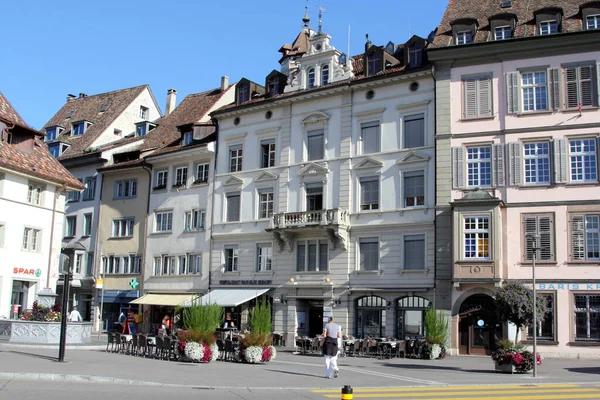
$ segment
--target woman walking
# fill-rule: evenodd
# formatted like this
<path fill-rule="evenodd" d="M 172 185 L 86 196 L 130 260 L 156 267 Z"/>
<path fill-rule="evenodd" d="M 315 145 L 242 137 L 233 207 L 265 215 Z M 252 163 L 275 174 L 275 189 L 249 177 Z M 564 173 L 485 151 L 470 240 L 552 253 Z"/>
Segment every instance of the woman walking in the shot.
<path fill-rule="evenodd" d="M 331 373 L 333 370 L 333 375 L 336 379 L 339 373 L 339 369 L 337 365 L 338 344 L 338 340 L 341 336 L 340 330 L 340 326 L 334 323 L 334 318 L 330 316 L 328 324 L 325 325 L 323 336 L 325 340 L 323 346 L 323 353 L 325 358 L 326 374 L 326 379 L 331 379 Z"/>

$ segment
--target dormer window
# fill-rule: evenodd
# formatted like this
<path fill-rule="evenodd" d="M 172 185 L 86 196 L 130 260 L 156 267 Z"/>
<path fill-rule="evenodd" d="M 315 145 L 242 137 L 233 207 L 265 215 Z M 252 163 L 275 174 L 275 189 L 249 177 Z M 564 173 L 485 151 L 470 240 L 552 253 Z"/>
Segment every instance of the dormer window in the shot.
<path fill-rule="evenodd" d="M 414 68 L 419 66 L 422 64 L 422 60 L 423 50 L 421 46 L 417 44 L 415 44 L 409 47 L 409 66 L 410 68 Z"/>
<path fill-rule="evenodd" d="M 539 29 L 540 35 L 549 35 L 554 34 L 558 32 L 558 22 L 555 20 L 552 20 L 548 21 L 542 21 L 539 26 Z"/>
<path fill-rule="evenodd" d="M 48 142 L 56 140 L 57 137 L 61 134 L 64 129 L 61 127 L 56 126 L 52 127 L 46 128 L 46 134 L 45 141 Z"/>
<path fill-rule="evenodd" d="M 84 121 L 80 121 L 73 123 L 72 126 L 71 136 L 80 136 L 84 134 L 87 129 L 91 124 L 90 122 Z"/>
<path fill-rule="evenodd" d="M 238 104 L 241 104 L 248 101 L 249 99 L 249 88 L 247 84 L 243 84 L 245 85 L 240 85 L 238 88 Z"/>
<path fill-rule="evenodd" d="M 591 30 L 600 29 L 600 14 L 598 15 L 593 15 L 587 16 L 586 21 L 586 28 L 587 30 Z"/>
<path fill-rule="evenodd" d="M 381 71 L 382 69 L 381 57 L 379 53 L 380 52 L 373 52 L 368 56 L 367 61 L 368 65 L 367 63 L 368 76 L 372 76 Z"/>
<path fill-rule="evenodd" d="M 136 127 L 135 134 L 136 137 L 143 137 L 153 129 L 157 126 L 157 125 L 147 121 L 141 121 L 143 122 L 136 123 Z"/>
<path fill-rule="evenodd" d="M 562 13 L 560 9 L 547 9 L 536 13 L 536 19 L 537 31 L 538 35 L 542 36 L 555 34 L 561 32 L 561 19 Z"/>
<path fill-rule="evenodd" d="M 456 44 L 458 45 L 469 44 L 473 42 L 473 34 L 471 30 L 466 30 L 468 31 L 462 31 L 457 33 L 456 38 Z"/>
<path fill-rule="evenodd" d="M 327 65 L 323 65 L 321 71 L 321 85 L 327 85 L 329 82 L 329 66 Z"/>
<path fill-rule="evenodd" d="M 307 89 L 310 89 L 315 87 L 315 72 L 314 68 L 310 68 L 307 72 Z"/>
<path fill-rule="evenodd" d="M 267 92 L 269 97 L 273 96 L 279 93 L 279 79 L 277 76 L 273 76 L 273 77 L 269 79 L 267 86 Z"/>
<path fill-rule="evenodd" d="M 54 143 L 49 145 L 48 144 L 48 149 L 52 156 L 56 158 L 57 158 L 65 152 L 65 151 L 71 146 L 65 143 Z"/>
<path fill-rule="evenodd" d="M 456 45 L 461 45 L 473 43 L 474 41 L 477 29 L 477 20 L 470 18 L 462 19 L 454 22 L 452 25 L 453 40 Z"/>
<path fill-rule="evenodd" d="M 583 29 L 586 30 L 593 30 L 600 29 L 600 2 L 594 2 L 592 3 L 588 3 L 581 6 L 581 10 Z"/>
<path fill-rule="evenodd" d="M 140 119 L 143 121 L 147 121 L 149 117 L 149 108 L 148 108 L 144 106 L 140 106 Z"/>
<path fill-rule="evenodd" d="M 512 38 L 512 28 L 509 26 L 500 26 L 495 28 L 494 33 L 494 40 L 503 40 Z"/>
<path fill-rule="evenodd" d="M 516 17 L 514 14 L 502 13 L 489 18 L 490 40 L 498 41 L 503 40 L 510 39 L 514 37 L 514 32 L 516 24 Z"/>
<path fill-rule="evenodd" d="M 185 146 L 189 145 L 192 143 L 193 139 L 193 132 L 187 132 L 183 134 L 183 138 L 182 145 Z"/>

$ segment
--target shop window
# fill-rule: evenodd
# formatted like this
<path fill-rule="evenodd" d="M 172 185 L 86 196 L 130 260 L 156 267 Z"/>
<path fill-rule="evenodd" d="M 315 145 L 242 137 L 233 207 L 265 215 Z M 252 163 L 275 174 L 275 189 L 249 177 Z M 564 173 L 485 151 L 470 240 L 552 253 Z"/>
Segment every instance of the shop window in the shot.
<path fill-rule="evenodd" d="M 359 338 L 368 338 L 366 337 L 376 338 L 385 337 L 386 333 L 386 313 L 387 301 L 381 297 L 375 296 L 366 296 L 357 300 L 356 307 L 356 321 L 355 336 Z"/>
<path fill-rule="evenodd" d="M 425 313 L 429 306 L 430 302 L 426 299 L 421 297 L 414 296 L 412 297 L 406 297 L 402 298 L 397 301 L 397 335 L 399 339 L 410 338 L 421 338 L 425 335 L 424 327 Z"/>

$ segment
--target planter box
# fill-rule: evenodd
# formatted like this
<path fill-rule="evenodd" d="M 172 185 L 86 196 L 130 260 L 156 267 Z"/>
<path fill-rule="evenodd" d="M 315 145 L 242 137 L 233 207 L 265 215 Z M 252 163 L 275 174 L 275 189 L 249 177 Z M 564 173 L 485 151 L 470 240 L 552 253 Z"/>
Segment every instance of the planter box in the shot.
<path fill-rule="evenodd" d="M 0 341 L 4 341 L 12 343 L 58 344 L 60 340 L 60 322 L 45 322 L 14 320 L 0 320 Z M 72 322 L 67 322 L 66 341 L 67 344 L 72 344 L 91 343 L 92 322 L 86 322 L 80 323 Z"/>
<path fill-rule="evenodd" d="M 500 372 L 513 374 L 516 373 L 516 370 L 514 366 L 512 363 L 508 364 L 503 364 L 501 365 L 496 362 L 495 363 L 495 370 Z"/>

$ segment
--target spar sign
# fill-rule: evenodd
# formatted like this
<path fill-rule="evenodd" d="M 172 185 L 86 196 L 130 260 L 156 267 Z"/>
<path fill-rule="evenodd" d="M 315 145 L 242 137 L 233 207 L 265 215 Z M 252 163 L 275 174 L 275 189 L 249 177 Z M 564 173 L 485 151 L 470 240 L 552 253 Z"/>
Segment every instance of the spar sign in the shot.
<path fill-rule="evenodd" d="M 41 269 L 32 269 L 15 267 L 13 269 L 13 274 L 17 275 L 21 275 L 35 277 L 40 277 L 41 275 Z"/>

